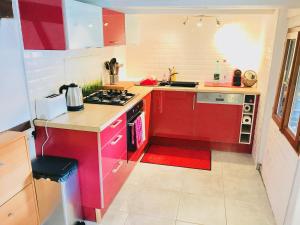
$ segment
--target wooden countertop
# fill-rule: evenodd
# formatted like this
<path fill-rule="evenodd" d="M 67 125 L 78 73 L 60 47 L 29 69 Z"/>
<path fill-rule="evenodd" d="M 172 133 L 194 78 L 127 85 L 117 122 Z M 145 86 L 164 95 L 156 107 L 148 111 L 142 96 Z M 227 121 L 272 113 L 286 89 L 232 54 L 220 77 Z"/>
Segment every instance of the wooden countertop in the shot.
<path fill-rule="evenodd" d="M 163 87 L 159 86 L 151 87 L 139 86 L 135 86 L 129 89 L 129 91 L 137 95 L 134 98 L 124 106 L 99 105 L 93 104 L 85 104 L 84 110 L 77 112 L 68 112 L 50 121 L 40 120 L 35 120 L 34 123 L 37 126 L 45 126 L 53 128 L 69 129 L 76 130 L 95 132 L 100 132 L 103 130 L 116 119 L 131 108 L 134 105 L 142 99 L 153 90 L 178 91 L 203 92 L 235 93 L 246 94 L 250 94 L 259 95 L 259 91 L 255 88 L 236 88 L 214 87 L 205 87 L 200 85 L 195 88 L 173 87 Z"/>
<path fill-rule="evenodd" d="M 153 89 L 156 90 L 175 91 L 179 91 L 198 92 L 209 92 L 214 93 L 229 93 L 244 94 L 248 94 L 259 95 L 260 93 L 258 89 L 257 88 L 253 88 L 235 87 L 205 87 L 202 83 L 194 88 L 183 87 L 179 87 L 161 86 L 154 86 Z"/>
<path fill-rule="evenodd" d="M 84 104 L 84 110 L 76 112 L 68 112 L 65 114 L 61 115 L 54 119 L 50 121 L 40 120 L 35 120 L 34 122 L 36 126 L 45 126 L 53 128 L 69 129 L 76 130 L 95 132 L 100 132 L 103 130 L 116 119 L 128 110 L 134 105 L 142 99 L 154 89 L 151 87 L 132 87 L 129 92 L 136 94 L 134 98 L 124 106 L 101 105 L 91 104 Z"/>

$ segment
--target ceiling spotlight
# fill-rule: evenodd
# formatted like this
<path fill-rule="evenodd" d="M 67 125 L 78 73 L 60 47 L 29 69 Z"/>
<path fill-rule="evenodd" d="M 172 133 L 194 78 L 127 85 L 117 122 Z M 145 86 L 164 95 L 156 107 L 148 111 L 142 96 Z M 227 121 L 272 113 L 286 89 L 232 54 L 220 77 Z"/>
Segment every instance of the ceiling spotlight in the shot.
<path fill-rule="evenodd" d="M 203 23 L 202 18 L 200 18 L 196 25 L 198 26 L 196 27 L 202 27 L 203 25 Z"/>
<path fill-rule="evenodd" d="M 221 24 L 220 19 L 219 21 L 217 17 L 216 19 L 216 23 L 217 27 L 221 27 Z"/>
<path fill-rule="evenodd" d="M 189 21 L 189 17 L 186 17 L 186 18 L 183 23 L 183 25 L 187 25 L 188 21 Z"/>

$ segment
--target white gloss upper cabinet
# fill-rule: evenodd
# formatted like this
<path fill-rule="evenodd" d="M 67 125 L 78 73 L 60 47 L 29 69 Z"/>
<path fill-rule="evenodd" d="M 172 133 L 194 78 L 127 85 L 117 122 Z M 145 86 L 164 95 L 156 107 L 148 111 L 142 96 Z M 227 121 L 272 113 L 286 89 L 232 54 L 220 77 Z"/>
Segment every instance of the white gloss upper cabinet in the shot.
<path fill-rule="evenodd" d="M 65 33 L 67 49 L 77 49 L 97 47 L 103 47 L 103 39 L 102 16 L 102 8 L 94 5 L 88 4 L 73 0 L 64 0 L 64 13 Z"/>

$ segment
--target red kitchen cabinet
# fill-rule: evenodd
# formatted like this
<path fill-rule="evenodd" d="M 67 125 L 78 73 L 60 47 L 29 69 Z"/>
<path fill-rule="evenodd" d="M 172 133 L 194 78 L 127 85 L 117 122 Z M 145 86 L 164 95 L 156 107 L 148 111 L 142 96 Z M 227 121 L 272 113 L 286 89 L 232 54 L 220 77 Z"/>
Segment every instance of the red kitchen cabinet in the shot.
<path fill-rule="evenodd" d="M 152 114 L 152 123 L 151 125 L 152 135 L 155 136 L 173 138 L 189 139 L 193 139 L 194 134 L 194 120 L 193 122 L 195 110 L 196 93 L 192 92 L 170 91 L 153 91 Z"/>
<path fill-rule="evenodd" d="M 212 104 L 208 103 L 196 103 L 195 112 L 194 135 L 197 140 L 212 142 L 231 143 L 239 143 L 240 128 L 241 124 L 242 110 L 243 106 L 241 105 Z"/>
<path fill-rule="evenodd" d="M 47 128 L 49 136 L 51 137 L 45 147 L 44 155 L 57 156 L 78 159 L 78 169 L 83 213 L 86 220 L 96 221 L 96 208 L 103 215 L 131 172 L 131 168 L 127 161 L 127 139 L 126 114 L 123 114 L 100 133 L 96 132 L 81 131 L 65 129 L 51 128 Z M 37 155 L 41 155 L 41 148 L 46 138 L 45 127 L 36 127 L 37 136 L 36 137 L 36 151 Z"/>
<path fill-rule="evenodd" d="M 114 198 L 117 194 L 126 180 L 129 174 L 129 170 L 127 168 L 127 140 L 126 136 L 127 128 L 126 125 L 116 136 L 112 138 L 106 146 L 101 150 L 102 156 L 103 192 L 104 196 L 102 208 L 100 213 L 105 213 L 110 205 Z"/>
<path fill-rule="evenodd" d="M 104 46 L 123 45 L 125 44 L 125 17 L 124 13 L 118 12 L 110 9 L 104 8 L 102 9 L 103 21 L 103 30 L 104 42 Z"/>
<path fill-rule="evenodd" d="M 63 5 L 62 0 L 19 0 L 19 4 L 21 24 L 24 44 L 24 49 L 45 50 L 65 50 L 66 46 L 64 26 L 63 11 Z"/>

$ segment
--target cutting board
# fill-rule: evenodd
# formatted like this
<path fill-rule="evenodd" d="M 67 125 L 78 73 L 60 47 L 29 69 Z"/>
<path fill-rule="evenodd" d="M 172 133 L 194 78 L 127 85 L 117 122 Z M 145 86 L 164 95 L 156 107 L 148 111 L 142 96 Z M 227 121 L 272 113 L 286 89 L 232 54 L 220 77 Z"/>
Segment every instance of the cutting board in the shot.
<path fill-rule="evenodd" d="M 126 90 L 134 86 L 134 82 L 124 81 L 120 81 L 122 82 L 118 82 L 118 83 L 113 85 L 107 84 L 103 85 L 103 89 L 107 89 L 122 90 Z"/>

